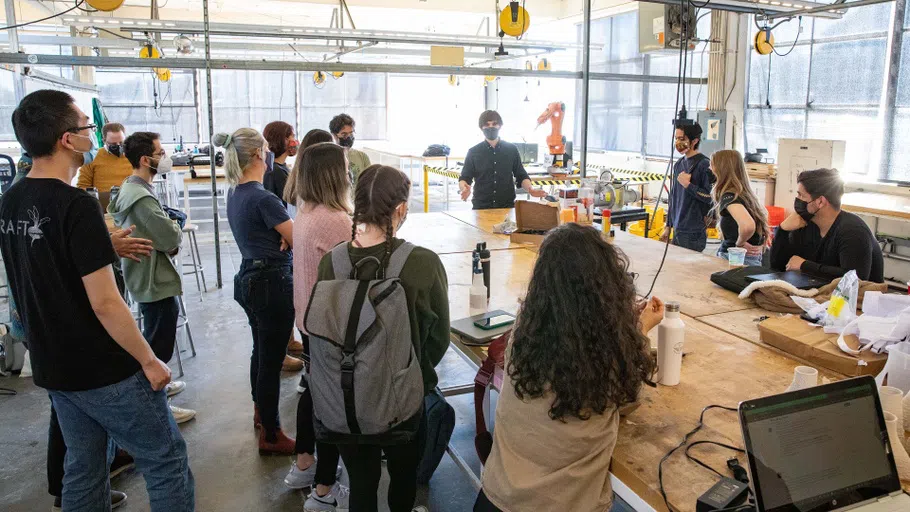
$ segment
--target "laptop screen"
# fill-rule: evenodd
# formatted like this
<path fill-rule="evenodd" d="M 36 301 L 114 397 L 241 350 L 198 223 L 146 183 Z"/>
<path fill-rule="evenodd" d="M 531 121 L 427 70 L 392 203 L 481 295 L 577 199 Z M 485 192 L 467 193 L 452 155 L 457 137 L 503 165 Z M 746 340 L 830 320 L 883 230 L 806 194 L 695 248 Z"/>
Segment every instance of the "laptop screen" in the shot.
<path fill-rule="evenodd" d="M 874 381 L 871 377 L 863 377 L 776 396 L 744 402 L 739 409 L 753 484 L 760 512 L 826 512 L 886 495 L 900 488 Z"/>

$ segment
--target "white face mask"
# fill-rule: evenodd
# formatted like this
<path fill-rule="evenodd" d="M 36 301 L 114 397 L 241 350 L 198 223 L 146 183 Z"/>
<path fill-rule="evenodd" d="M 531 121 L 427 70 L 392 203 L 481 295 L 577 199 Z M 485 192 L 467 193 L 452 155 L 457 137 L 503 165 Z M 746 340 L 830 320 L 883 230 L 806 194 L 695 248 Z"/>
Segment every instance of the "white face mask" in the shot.
<path fill-rule="evenodd" d="M 160 175 L 166 174 L 172 170 L 173 163 L 172 159 L 166 156 L 162 156 L 159 160 L 157 167 L 151 167 Z"/>

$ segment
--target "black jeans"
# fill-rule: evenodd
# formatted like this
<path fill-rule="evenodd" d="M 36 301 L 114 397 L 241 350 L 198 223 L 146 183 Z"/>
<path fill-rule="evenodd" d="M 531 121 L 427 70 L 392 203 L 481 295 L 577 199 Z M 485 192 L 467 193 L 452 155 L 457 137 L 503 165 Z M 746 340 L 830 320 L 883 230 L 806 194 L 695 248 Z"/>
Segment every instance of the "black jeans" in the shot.
<path fill-rule="evenodd" d="M 47 459 L 47 469 L 48 493 L 53 496 L 58 497 L 62 497 L 64 470 L 64 462 L 67 449 L 55 410 L 52 404 L 48 436 Z"/>
<path fill-rule="evenodd" d="M 267 441 L 273 442 L 280 425 L 278 406 L 280 387 L 280 372 L 295 319 L 292 268 L 290 261 L 265 260 L 245 260 L 234 280 L 234 297 L 247 314 L 252 331 L 253 343 L 250 366 L 250 381 L 253 401 L 258 406 Z"/>
<path fill-rule="evenodd" d="M 157 358 L 167 363 L 173 357 L 176 340 L 179 311 L 178 297 L 170 297 L 156 302 L 146 303 L 139 303 L 139 311 L 142 316 L 143 335 L 153 350 Z"/>
<path fill-rule="evenodd" d="M 411 512 L 415 503 L 417 487 L 417 470 L 423 451 L 426 440 L 426 418 L 424 414 L 420 422 L 420 427 L 416 436 L 410 443 L 391 446 L 365 445 L 338 445 L 339 450 L 350 478 L 351 490 L 349 512 L 378 512 L 377 492 L 381 476 L 381 456 L 385 452 L 390 480 L 388 492 L 388 504 L 390 512 Z"/>
<path fill-rule="evenodd" d="M 473 512 L 503 512 L 497 506 L 491 503 L 482 490 L 479 493 L 473 508 Z"/>

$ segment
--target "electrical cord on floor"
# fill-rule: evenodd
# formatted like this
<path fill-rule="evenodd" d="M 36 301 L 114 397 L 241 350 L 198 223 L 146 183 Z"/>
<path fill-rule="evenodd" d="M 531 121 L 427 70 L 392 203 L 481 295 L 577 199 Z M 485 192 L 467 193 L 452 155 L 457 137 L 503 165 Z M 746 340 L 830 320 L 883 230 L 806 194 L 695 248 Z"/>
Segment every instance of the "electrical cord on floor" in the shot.
<path fill-rule="evenodd" d="M 682 441 L 668 452 L 660 461 L 658 465 L 658 480 L 660 493 L 668 510 L 672 510 L 669 503 L 663 484 L 663 475 L 662 466 L 671 455 L 688 443 L 689 439 L 704 427 L 704 417 L 707 411 L 714 409 L 719 409 L 736 412 L 736 408 L 729 407 L 715 404 L 706 406 L 700 413 L 698 424 L 688 433 L 684 437 Z M 733 509 L 736 510 L 743 510 L 741 509 Z"/>
<path fill-rule="evenodd" d="M 10 389 L 11 388 L 0 387 L 0 396 L 14 396 L 18 394 L 16 390 Z"/>

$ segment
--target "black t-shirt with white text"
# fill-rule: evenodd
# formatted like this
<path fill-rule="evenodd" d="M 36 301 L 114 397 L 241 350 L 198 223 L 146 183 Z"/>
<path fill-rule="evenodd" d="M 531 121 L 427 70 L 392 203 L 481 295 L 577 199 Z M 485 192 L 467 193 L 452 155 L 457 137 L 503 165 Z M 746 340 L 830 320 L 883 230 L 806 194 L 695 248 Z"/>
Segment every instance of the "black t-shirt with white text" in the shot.
<path fill-rule="evenodd" d="M 86 192 L 56 179 L 38 179 L 29 177 L 12 186 L 0 199 L 0 246 L 12 294 L 22 319 L 30 352 L 35 384 L 46 389 L 69 391 L 95 389 L 119 382 L 140 370 L 140 364 L 114 341 L 102 325 L 93 310 L 81 278 L 114 263 L 116 257 L 99 203 Z"/>

